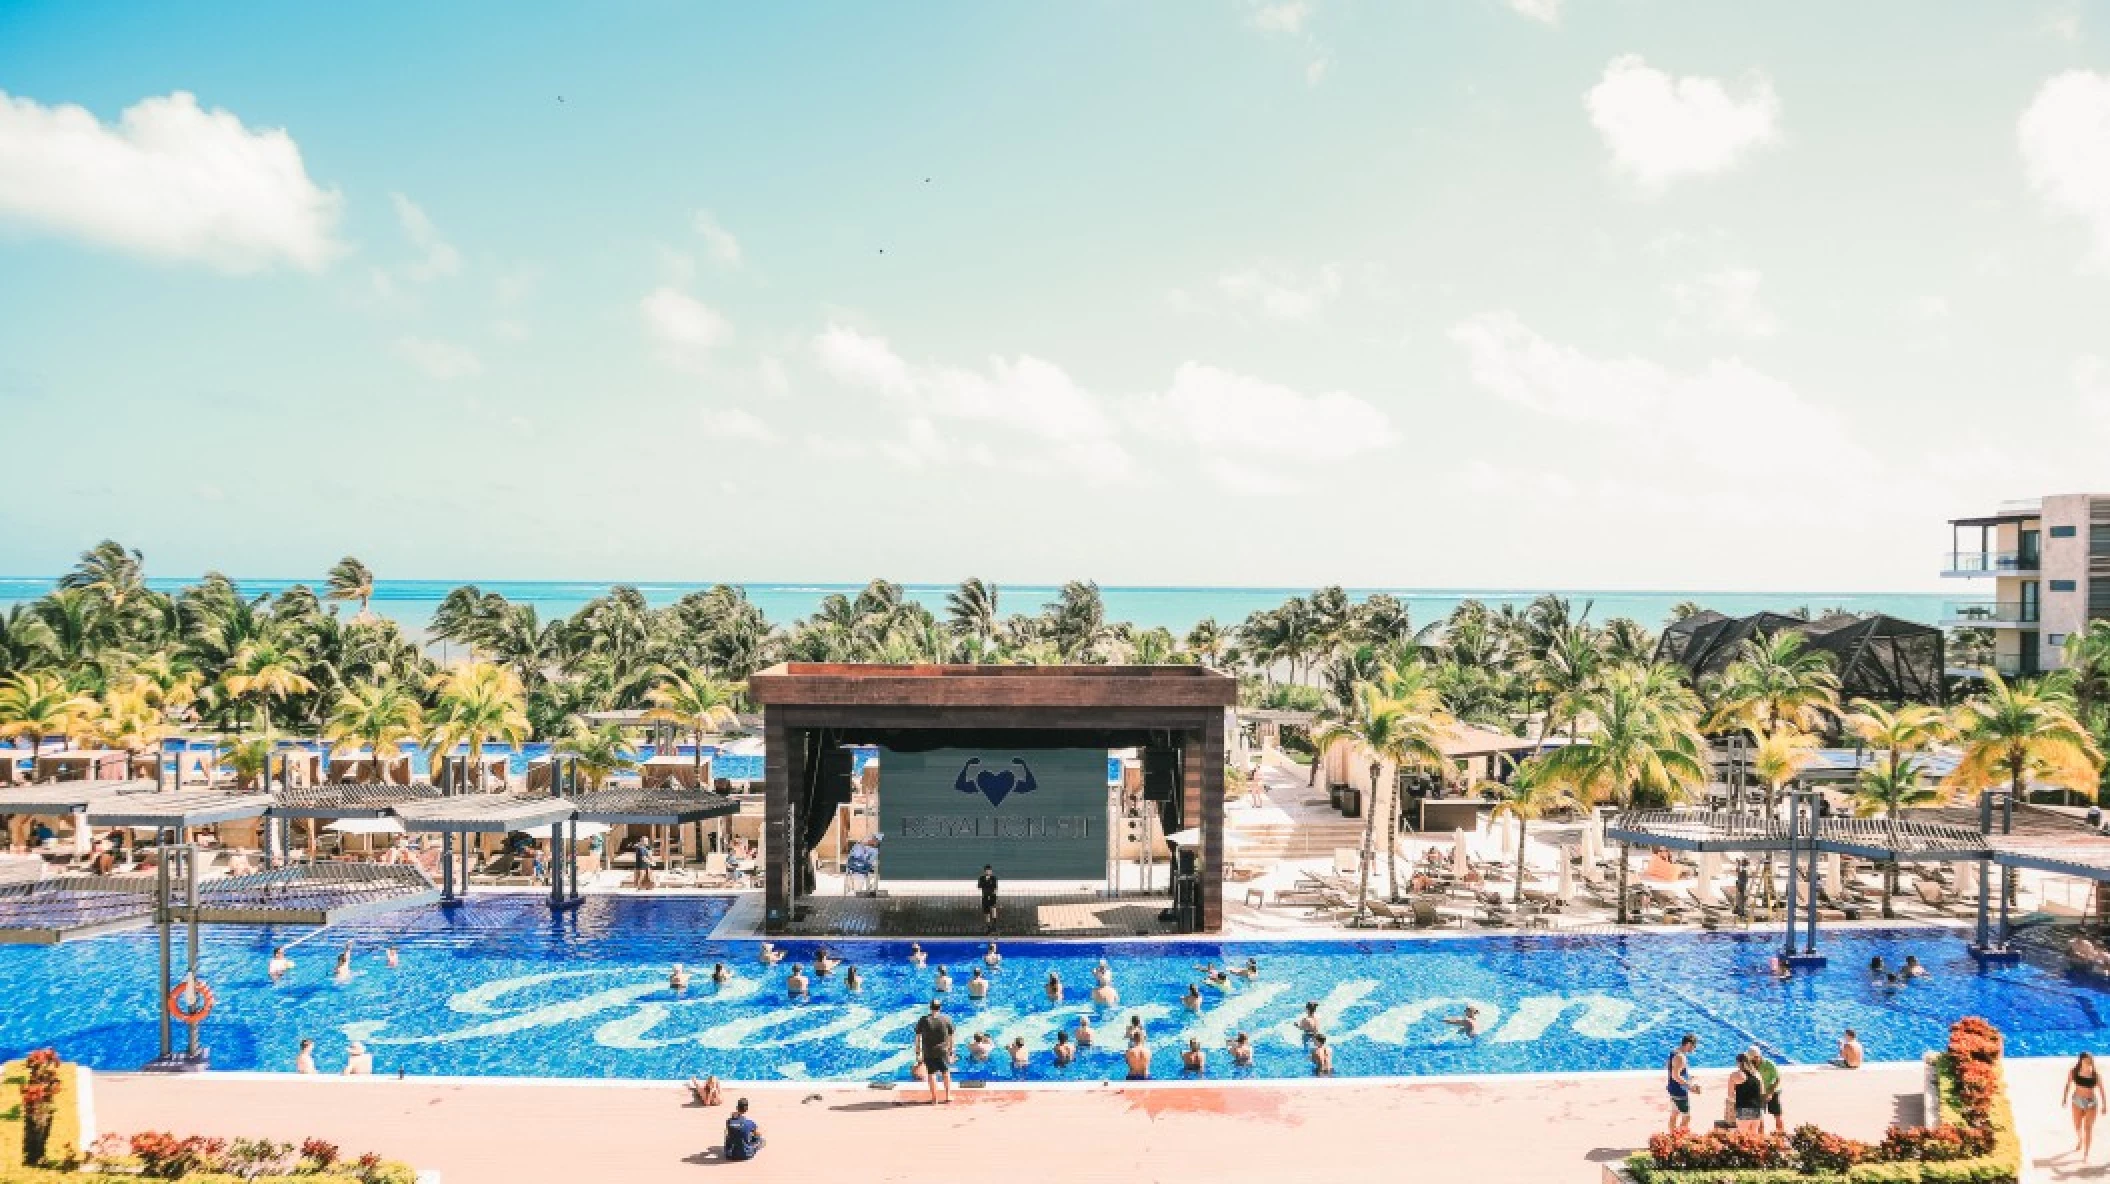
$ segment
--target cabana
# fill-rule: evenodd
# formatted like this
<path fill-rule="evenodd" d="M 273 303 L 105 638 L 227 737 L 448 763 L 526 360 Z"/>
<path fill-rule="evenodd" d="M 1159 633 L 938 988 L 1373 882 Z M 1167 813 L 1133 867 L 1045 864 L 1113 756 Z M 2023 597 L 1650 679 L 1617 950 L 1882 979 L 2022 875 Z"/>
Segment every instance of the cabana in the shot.
<path fill-rule="evenodd" d="M 442 837 L 441 902 L 451 904 L 466 893 L 469 876 L 467 835 L 505 834 L 541 826 L 572 822 L 576 806 L 564 797 L 471 793 L 397 805 L 393 810 L 408 833 L 439 833 Z M 563 898 L 563 861 L 552 859 L 552 902 L 559 903 Z M 569 896 L 577 898 L 575 885 Z M 457 874 L 461 891 L 457 892 Z"/>
<path fill-rule="evenodd" d="M 156 787 L 153 781 L 116 780 L 56 782 L 0 789 L 0 814 L 9 820 L 9 846 L 27 846 L 27 834 L 32 819 L 39 817 L 58 819 L 72 817 L 77 830 L 89 824 L 77 815 L 90 804 L 119 794 L 152 792 Z"/>
<path fill-rule="evenodd" d="M 670 753 L 651 757 L 639 765 L 640 785 L 652 788 L 678 786 L 689 789 L 708 789 L 711 785 L 712 761 L 707 757 L 699 764 L 694 757 Z"/>
<path fill-rule="evenodd" d="M 305 820 L 311 855 L 317 850 L 317 823 L 351 819 L 368 820 L 393 819 L 396 806 L 438 800 L 442 795 L 438 789 L 426 783 L 399 784 L 367 782 L 348 782 L 313 785 L 288 785 L 273 791 L 269 821 L 275 824 L 277 849 L 282 853 L 290 849 L 290 823 Z"/>
<path fill-rule="evenodd" d="M 121 750 L 71 750 L 37 755 L 33 766 L 32 781 L 102 781 L 127 779 L 130 774 L 130 754 Z"/>
<path fill-rule="evenodd" d="M 703 853 L 702 822 L 729 818 L 740 813 L 740 803 L 708 790 L 691 789 L 649 788 L 641 789 L 613 789 L 576 794 L 570 799 L 576 808 L 575 821 L 603 823 L 610 826 L 672 828 L 692 823 L 696 828 L 694 849 L 700 859 Z M 611 841 L 609 851 L 614 851 L 618 843 Z M 720 850 L 724 847 L 721 825 Z"/>

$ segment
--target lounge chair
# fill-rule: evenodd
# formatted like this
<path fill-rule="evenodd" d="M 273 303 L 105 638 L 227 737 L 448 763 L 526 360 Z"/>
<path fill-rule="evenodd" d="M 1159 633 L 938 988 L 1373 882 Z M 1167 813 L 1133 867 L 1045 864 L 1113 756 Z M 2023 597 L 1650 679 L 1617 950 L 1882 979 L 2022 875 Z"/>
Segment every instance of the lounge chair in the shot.
<path fill-rule="evenodd" d="M 730 883 L 731 879 L 728 868 L 727 858 L 724 852 L 712 852 L 706 854 L 704 865 L 698 880 L 699 884 L 725 885 Z"/>
<path fill-rule="evenodd" d="M 1441 927 L 1455 922 L 1456 918 L 1446 916 L 1438 911 L 1437 904 L 1434 899 L 1419 896 L 1410 902 L 1411 916 L 1414 927 L 1425 928 Z"/>
<path fill-rule="evenodd" d="M 1951 913 L 1960 900 L 1953 893 L 1928 878 L 1921 877 L 1915 879 L 1914 888 L 1916 895 L 1922 903 L 1944 914 Z"/>

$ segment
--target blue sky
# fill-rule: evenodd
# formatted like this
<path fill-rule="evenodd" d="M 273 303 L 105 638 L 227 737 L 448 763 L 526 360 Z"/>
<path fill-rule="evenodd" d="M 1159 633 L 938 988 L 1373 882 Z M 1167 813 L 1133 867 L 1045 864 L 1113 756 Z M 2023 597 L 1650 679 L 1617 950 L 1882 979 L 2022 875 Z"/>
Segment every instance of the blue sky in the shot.
<path fill-rule="evenodd" d="M 817 580 L 1095 577 L 1105 583 L 1897 589 L 1932 587 L 1949 516 L 2008 497 L 2110 485 L 2110 11 L 2066 3 L 1721 4 L 1632 0 L 1460 0 L 1193 3 L 721 5 L 0 3 L 0 470 L 0 573 L 47 574 L 105 535 L 142 547 L 158 573 L 312 574 L 349 551 L 396 577 Z"/>

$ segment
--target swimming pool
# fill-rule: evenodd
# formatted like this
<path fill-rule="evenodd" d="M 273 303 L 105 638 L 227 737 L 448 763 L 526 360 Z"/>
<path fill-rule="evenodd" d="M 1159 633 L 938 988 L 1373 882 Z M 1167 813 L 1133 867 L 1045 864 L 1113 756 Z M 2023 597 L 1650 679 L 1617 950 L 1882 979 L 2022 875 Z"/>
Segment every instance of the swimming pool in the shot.
<path fill-rule="evenodd" d="M 926 942 L 933 964 L 949 964 L 956 984 L 948 1006 L 962 1037 L 986 1029 L 1002 1044 L 1022 1035 L 1035 1055 L 1018 1075 L 1001 1055 L 985 1066 L 961 1059 L 961 1078 L 1094 1081 L 1120 1075 L 1119 1036 L 1130 1015 L 1143 1016 L 1161 1077 L 1177 1076 L 1175 1047 L 1196 1036 L 1210 1053 L 1210 1076 L 1232 1076 L 1221 1046 L 1233 1031 L 1249 1031 L 1260 1049 L 1251 1077 L 1307 1077 L 1310 1069 L 1289 1025 L 1307 1000 L 1319 1001 L 1343 1077 L 1654 1069 L 1683 1030 L 1701 1034 L 1701 1064 L 1724 1066 L 1735 1050 L 1758 1041 L 1788 1064 L 1828 1060 L 1844 1027 L 1857 1028 L 1873 1059 L 1909 1059 L 1941 1046 L 1948 1023 L 1965 1014 L 1984 1015 L 2006 1031 L 2012 1055 L 2066 1055 L 2099 1045 L 2110 992 L 2036 963 L 1979 972 L 1959 936 L 1942 929 L 1840 931 L 1827 942 L 1833 968 L 1779 984 L 1762 973 L 1774 939 L 1763 934 L 1489 937 L 1309 942 L 1007 942 L 987 1000 L 969 1001 L 964 984 L 981 951 L 978 943 Z M 862 995 L 848 995 L 838 972 L 801 1004 L 786 1000 L 779 970 L 764 972 L 754 942 L 707 939 L 729 906 L 727 897 L 597 897 L 555 919 L 536 896 L 490 894 L 451 911 L 432 907 L 335 927 L 296 947 L 297 971 L 276 987 L 264 975 L 270 948 L 314 931 L 208 928 L 203 965 L 220 1003 L 202 1032 L 219 1069 L 290 1069 L 299 1038 L 315 1038 L 323 1071 L 340 1069 L 349 1039 L 364 1040 L 383 1074 L 669 1079 L 709 1072 L 736 1079 L 906 1079 L 911 1024 L 928 1004 L 930 974 L 906 967 L 906 942 L 837 942 L 868 979 Z M 46 1044 L 96 1068 L 134 1069 L 154 1054 L 153 934 L 142 931 L 53 947 L 0 947 L 0 1059 Z M 1197 960 L 1259 958 L 1260 979 L 1224 993 L 1208 990 L 1199 1016 L 1180 1004 Z M 1089 1012 L 1101 1041 L 1073 1067 L 1057 1071 L 1047 1053 L 1052 1028 Z M 1934 976 L 1888 995 L 1869 986 L 1861 969 L 1874 954 L 1897 961 L 1915 952 Z M 1122 1006 L 1096 1010 L 1082 999 L 1101 954 L 1113 965 Z M 1472 1001 L 1485 1015 L 1489 1030 L 1472 1040 L 1440 1021 Z M 343 941 L 356 941 L 355 978 L 332 983 L 329 968 Z M 677 995 L 664 982 L 675 960 L 696 972 L 699 984 Z M 704 981 L 714 960 L 736 967 L 740 979 L 719 990 Z M 1068 984 L 1070 1002 L 1050 1005 L 1042 986 L 1051 969 Z M 381 945 L 399 947 L 401 968 L 385 968 Z M 810 959 L 813 942 L 789 944 L 792 959 Z"/>

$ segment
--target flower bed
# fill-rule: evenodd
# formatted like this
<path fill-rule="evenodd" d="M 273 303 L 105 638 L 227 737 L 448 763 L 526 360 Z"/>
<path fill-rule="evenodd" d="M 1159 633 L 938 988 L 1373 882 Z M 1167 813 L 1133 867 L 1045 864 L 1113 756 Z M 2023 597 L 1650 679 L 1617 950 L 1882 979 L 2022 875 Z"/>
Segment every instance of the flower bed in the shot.
<path fill-rule="evenodd" d="M 368 1154 L 346 1159 L 335 1144 L 312 1138 L 297 1146 L 265 1139 L 224 1139 L 146 1132 L 129 1137 L 106 1135 L 89 1148 L 80 1148 L 76 1070 L 45 1051 L 0 1068 L 0 1184 L 79 1184 L 137 1178 L 192 1181 L 196 1184 L 298 1181 L 317 1184 L 412 1184 L 416 1173 L 409 1166 Z M 26 1121 L 48 1103 L 50 1122 L 43 1168 L 24 1163 Z M 34 1092 L 41 1085 L 52 1091 L 43 1095 Z"/>
<path fill-rule="evenodd" d="M 1937 1059 L 1941 1104 L 1933 1126 L 1890 1129 L 1879 1144 L 1862 1143 L 1805 1124 L 1788 1137 L 1720 1131 L 1652 1137 L 1649 1150 L 1625 1161 L 1626 1174 L 1643 1184 L 2011 1184 L 2018 1180 L 2021 1155 L 2001 1072 L 2002 1038 L 1985 1020 L 1969 1016 L 1951 1027 L 1947 1052 Z"/>

